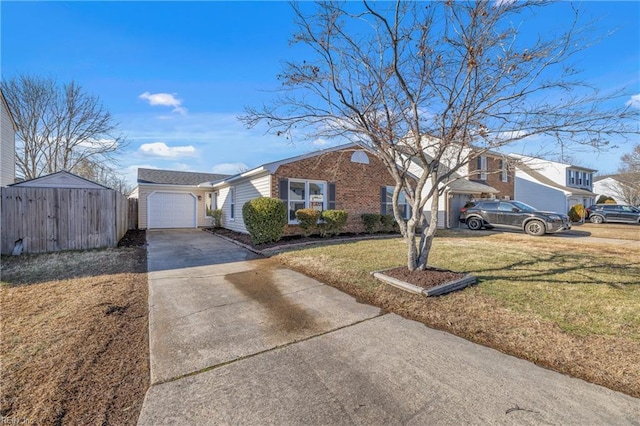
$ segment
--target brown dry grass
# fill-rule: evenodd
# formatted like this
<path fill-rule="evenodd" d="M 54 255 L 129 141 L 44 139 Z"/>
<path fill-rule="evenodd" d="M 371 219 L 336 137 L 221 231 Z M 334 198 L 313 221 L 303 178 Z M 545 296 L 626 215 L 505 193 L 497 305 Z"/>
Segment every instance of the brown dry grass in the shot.
<path fill-rule="evenodd" d="M 370 271 L 388 268 L 404 263 L 404 245 L 400 239 L 368 241 L 290 251 L 276 257 L 283 263 L 351 294 L 362 301 L 476 342 L 531 361 L 539 365 L 623 392 L 640 398 L 640 252 L 640 248 L 598 244 L 584 244 L 575 239 L 547 237 L 536 238 L 514 233 L 480 233 L 475 236 L 446 232 L 435 240 L 430 265 L 470 273 L 479 278 L 480 285 L 444 297 L 430 298 L 409 294 L 378 282 L 369 275 Z"/>
<path fill-rule="evenodd" d="M 640 241 L 640 226 L 632 224 L 613 223 L 595 224 L 587 222 L 587 223 L 580 225 L 574 225 L 572 229 L 573 232 L 588 233 L 593 237 L 602 238 L 623 239 L 628 240 Z"/>
<path fill-rule="evenodd" d="M 135 424 L 149 383 L 146 253 L 144 248 L 117 249 L 58 253 L 2 259 L 2 287 L 0 291 L 0 306 L 2 318 L 2 340 L 0 344 L 2 364 L 2 389 L 0 414 L 3 420 L 28 424 Z"/>

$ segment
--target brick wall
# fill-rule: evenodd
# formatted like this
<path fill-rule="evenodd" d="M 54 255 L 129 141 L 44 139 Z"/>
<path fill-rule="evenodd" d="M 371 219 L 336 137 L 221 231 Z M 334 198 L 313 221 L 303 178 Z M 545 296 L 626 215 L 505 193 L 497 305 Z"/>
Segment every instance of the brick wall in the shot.
<path fill-rule="evenodd" d="M 469 179 L 474 181 L 483 183 L 492 187 L 500 191 L 496 196 L 498 198 L 502 198 L 506 196 L 510 197 L 510 200 L 514 198 L 514 169 L 508 164 L 507 160 L 504 160 L 507 167 L 508 182 L 501 182 L 500 163 L 503 158 L 496 156 L 484 155 L 487 159 L 487 176 L 486 180 L 480 179 L 480 173 L 478 172 L 477 162 L 477 158 L 472 159 L 469 164 Z"/>
<path fill-rule="evenodd" d="M 394 180 L 385 167 L 374 155 L 367 153 L 369 164 L 351 163 L 351 155 L 359 148 L 348 148 L 343 150 L 325 153 L 316 156 L 280 166 L 272 176 L 272 197 L 280 199 L 279 188 L 280 179 L 287 178 L 318 180 L 335 183 L 336 196 L 336 209 L 348 211 L 347 232 L 363 232 L 364 230 L 360 216 L 363 213 L 380 213 L 381 207 L 381 187 L 394 185 Z M 286 231 L 289 235 L 299 233 L 299 227 L 289 225 Z"/>

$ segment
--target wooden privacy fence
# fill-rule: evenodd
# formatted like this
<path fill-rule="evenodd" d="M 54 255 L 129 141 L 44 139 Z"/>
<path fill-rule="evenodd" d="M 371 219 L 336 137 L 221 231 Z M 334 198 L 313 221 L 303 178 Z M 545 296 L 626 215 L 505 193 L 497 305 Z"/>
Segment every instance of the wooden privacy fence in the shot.
<path fill-rule="evenodd" d="M 39 253 L 66 250 L 80 250 L 107 247 L 115 247 L 130 227 L 129 214 L 129 200 L 116 191 L 107 189 L 36 188 L 32 187 L 7 187 L 1 189 L 1 254 L 11 254 L 17 244 L 22 243 L 22 253 Z"/>

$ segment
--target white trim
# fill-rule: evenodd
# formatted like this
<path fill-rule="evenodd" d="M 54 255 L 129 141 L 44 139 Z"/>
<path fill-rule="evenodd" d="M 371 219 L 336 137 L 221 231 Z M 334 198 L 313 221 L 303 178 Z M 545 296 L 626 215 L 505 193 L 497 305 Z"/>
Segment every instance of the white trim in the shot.
<path fill-rule="evenodd" d="M 305 196 L 304 200 L 305 208 L 309 208 L 310 204 L 310 196 L 309 185 L 310 183 L 319 184 L 323 185 L 324 189 L 323 194 L 323 211 L 327 210 L 328 202 L 328 181 L 308 179 L 288 178 L 287 181 L 287 213 L 288 223 L 293 225 L 298 224 L 298 219 L 291 219 L 289 214 L 290 210 L 290 205 L 292 201 L 289 199 L 291 182 L 304 183 L 305 185 Z M 303 200 L 293 200 L 299 202 Z"/>
<path fill-rule="evenodd" d="M 230 215 L 229 220 L 231 221 L 235 221 L 236 217 L 236 207 L 237 201 L 236 186 L 235 185 L 229 187 L 229 209 Z"/>
<path fill-rule="evenodd" d="M 207 210 L 208 197 L 211 195 L 211 209 L 212 211 L 216 209 L 217 200 L 216 199 L 216 192 L 212 191 L 206 191 L 204 195 L 205 199 L 204 200 L 203 206 L 205 210 L 205 218 L 213 218 L 213 216 L 209 216 Z"/>
<path fill-rule="evenodd" d="M 169 191 L 163 190 L 159 190 L 157 191 L 153 191 L 148 194 L 146 198 L 147 214 L 147 229 L 160 229 L 158 228 L 150 228 L 151 221 L 150 220 L 150 215 L 152 210 L 149 205 L 149 200 L 151 196 L 157 193 L 184 194 L 187 194 L 192 196 L 194 200 L 195 204 L 193 220 L 193 224 L 192 228 L 197 228 L 198 224 L 197 218 L 198 206 L 198 202 L 197 197 L 194 193 L 188 192 Z"/>

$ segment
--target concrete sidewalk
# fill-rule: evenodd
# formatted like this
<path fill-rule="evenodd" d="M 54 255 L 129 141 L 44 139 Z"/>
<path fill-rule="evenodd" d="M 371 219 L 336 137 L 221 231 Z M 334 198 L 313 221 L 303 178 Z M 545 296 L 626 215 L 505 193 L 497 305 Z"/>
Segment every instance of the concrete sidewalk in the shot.
<path fill-rule="evenodd" d="M 321 283 L 253 255 L 203 231 L 149 231 L 150 333 L 152 380 L 139 420 L 139 425 L 184 424 L 600 424 L 640 424 L 640 400 L 547 370 L 445 333 L 356 302 L 353 298 Z M 195 265 L 190 268 L 188 257 L 193 256 Z"/>

